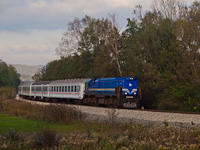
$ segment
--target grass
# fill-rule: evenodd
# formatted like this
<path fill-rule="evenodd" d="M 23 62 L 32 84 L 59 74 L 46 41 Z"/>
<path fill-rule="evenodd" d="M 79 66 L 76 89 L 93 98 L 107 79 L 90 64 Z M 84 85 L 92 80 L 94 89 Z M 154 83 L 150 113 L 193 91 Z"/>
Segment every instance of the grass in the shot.
<path fill-rule="evenodd" d="M 22 133 L 26 132 L 35 132 L 43 128 L 50 127 L 48 128 L 53 129 L 59 132 L 65 132 L 77 130 L 78 127 L 73 124 L 74 123 L 65 124 L 61 124 L 51 123 L 43 121 L 37 121 L 28 119 L 18 118 L 20 117 L 9 116 L 8 114 L 4 114 L 0 113 L 0 133 L 5 133 L 12 129 Z"/>

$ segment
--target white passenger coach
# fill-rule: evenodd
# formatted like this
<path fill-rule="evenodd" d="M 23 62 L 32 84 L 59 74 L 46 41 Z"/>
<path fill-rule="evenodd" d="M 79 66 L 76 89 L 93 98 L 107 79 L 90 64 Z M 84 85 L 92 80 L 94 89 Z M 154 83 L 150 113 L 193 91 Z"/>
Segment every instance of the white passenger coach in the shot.
<path fill-rule="evenodd" d="M 68 80 L 47 81 L 40 81 L 36 82 L 22 83 L 19 85 L 18 92 L 20 96 L 26 96 L 34 98 L 42 98 L 40 99 L 49 98 L 54 98 L 73 99 L 83 99 L 85 90 L 85 82 L 90 79 L 70 79 Z"/>

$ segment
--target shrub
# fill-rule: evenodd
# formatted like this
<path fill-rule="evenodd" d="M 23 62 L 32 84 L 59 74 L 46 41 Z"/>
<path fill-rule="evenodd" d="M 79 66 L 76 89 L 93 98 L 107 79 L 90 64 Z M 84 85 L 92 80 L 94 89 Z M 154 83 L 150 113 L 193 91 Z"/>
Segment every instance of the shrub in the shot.
<path fill-rule="evenodd" d="M 9 130 L 9 131 L 6 135 L 6 137 L 7 141 L 16 142 L 24 141 L 23 137 L 19 134 L 21 133 L 19 133 L 15 130 Z"/>
<path fill-rule="evenodd" d="M 44 148 L 51 149 L 57 148 L 58 150 L 59 146 L 61 137 L 61 135 L 59 135 L 55 132 L 57 131 L 51 130 L 48 128 L 44 128 L 46 129 L 41 129 L 40 131 L 36 132 L 32 139 L 33 148 L 42 149 Z"/>

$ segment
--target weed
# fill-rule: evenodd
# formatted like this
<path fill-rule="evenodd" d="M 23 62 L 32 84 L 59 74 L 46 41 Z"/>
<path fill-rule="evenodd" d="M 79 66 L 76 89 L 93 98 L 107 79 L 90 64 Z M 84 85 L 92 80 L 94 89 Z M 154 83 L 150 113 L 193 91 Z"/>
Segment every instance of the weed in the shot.
<path fill-rule="evenodd" d="M 7 140 L 13 142 L 17 142 L 24 141 L 23 137 L 20 135 L 20 133 L 15 130 L 9 130 L 9 131 L 5 136 Z"/>
<path fill-rule="evenodd" d="M 33 142 L 33 147 L 39 149 L 46 148 L 50 149 L 51 148 L 57 147 L 58 149 L 60 142 L 61 136 L 56 133 L 56 131 L 52 130 L 51 130 L 48 128 L 44 129 L 43 129 L 35 133 L 35 135 L 34 135 L 32 140 Z"/>
<path fill-rule="evenodd" d="M 116 124 L 117 120 L 118 112 L 115 110 L 117 109 L 111 108 L 108 110 L 107 109 L 108 123 L 111 124 Z"/>
<path fill-rule="evenodd" d="M 168 126 L 168 122 L 166 120 L 163 122 L 166 128 Z"/>

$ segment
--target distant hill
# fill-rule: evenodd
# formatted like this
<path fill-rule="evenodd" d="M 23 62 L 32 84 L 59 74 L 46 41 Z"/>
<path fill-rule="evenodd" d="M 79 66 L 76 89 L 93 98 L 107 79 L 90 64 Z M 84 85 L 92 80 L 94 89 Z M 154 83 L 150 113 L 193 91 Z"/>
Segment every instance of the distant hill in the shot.
<path fill-rule="evenodd" d="M 37 72 L 44 66 L 42 65 L 32 66 L 17 64 L 9 64 L 16 68 L 17 72 L 21 75 L 20 79 L 23 81 L 33 81 L 32 77 L 35 73 L 39 73 Z"/>

